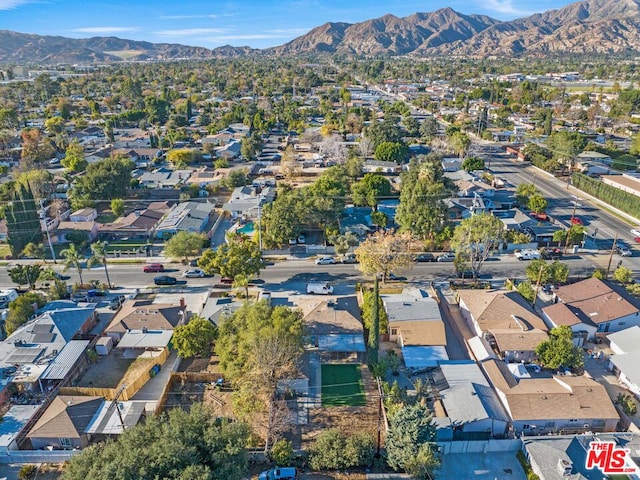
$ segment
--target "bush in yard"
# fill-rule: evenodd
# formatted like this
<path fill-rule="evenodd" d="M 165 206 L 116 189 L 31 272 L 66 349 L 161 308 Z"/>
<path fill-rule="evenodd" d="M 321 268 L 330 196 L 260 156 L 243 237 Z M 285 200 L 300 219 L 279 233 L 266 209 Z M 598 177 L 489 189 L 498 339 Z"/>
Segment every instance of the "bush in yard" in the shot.
<path fill-rule="evenodd" d="M 18 474 L 18 480 L 31 480 L 35 478 L 37 473 L 38 469 L 36 465 L 24 465 L 20 470 Z"/>
<path fill-rule="evenodd" d="M 633 399 L 630 395 L 626 394 L 620 393 L 616 399 L 616 403 L 621 406 L 624 412 L 628 415 L 634 416 L 637 412 L 637 408 L 635 403 Z"/>
<path fill-rule="evenodd" d="M 370 465 L 373 460 L 374 450 L 374 441 L 370 434 L 360 433 L 350 436 L 346 436 L 340 431 L 336 429 L 331 429 L 321 433 L 317 438 L 310 452 L 309 465 L 313 470 L 336 470 L 354 467 Z"/>
<path fill-rule="evenodd" d="M 269 454 L 271 460 L 277 465 L 281 466 L 285 466 L 290 465 L 294 455 L 293 447 L 291 442 L 285 439 L 281 439 L 275 442 Z"/>

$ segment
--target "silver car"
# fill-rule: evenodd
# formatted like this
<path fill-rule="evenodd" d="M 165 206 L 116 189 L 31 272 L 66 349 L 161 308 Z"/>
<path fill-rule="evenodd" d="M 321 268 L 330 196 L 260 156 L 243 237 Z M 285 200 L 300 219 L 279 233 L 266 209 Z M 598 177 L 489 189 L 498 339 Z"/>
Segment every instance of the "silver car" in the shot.
<path fill-rule="evenodd" d="M 437 257 L 437 262 L 453 262 L 455 259 L 455 253 L 453 252 L 447 252 Z"/>

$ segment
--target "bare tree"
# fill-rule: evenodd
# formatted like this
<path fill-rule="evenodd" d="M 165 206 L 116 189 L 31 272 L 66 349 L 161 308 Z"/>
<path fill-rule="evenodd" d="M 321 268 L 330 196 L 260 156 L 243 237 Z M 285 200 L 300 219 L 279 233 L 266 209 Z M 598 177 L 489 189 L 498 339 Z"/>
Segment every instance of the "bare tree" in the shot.
<path fill-rule="evenodd" d="M 413 261 L 410 251 L 410 245 L 411 239 L 408 233 L 396 233 L 392 230 L 388 231 L 384 231 L 380 230 L 369 236 L 355 251 L 359 263 L 357 267 L 364 275 L 373 278 L 377 276 L 382 276 L 383 283 L 390 273 L 397 274 L 412 267 Z"/>

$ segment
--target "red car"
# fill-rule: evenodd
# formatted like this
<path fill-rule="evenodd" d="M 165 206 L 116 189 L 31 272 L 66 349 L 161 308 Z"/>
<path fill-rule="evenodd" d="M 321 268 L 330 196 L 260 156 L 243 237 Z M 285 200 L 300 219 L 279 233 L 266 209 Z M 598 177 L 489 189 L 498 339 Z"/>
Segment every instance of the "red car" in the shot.
<path fill-rule="evenodd" d="M 548 221 L 549 219 L 548 215 L 546 213 L 540 212 L 531 212 L 530 215 L 533 218 L 538 220 L 539 221 Z"/>
<path fill-rule="evenodd" d="M 636 237 L 635 239 L 634 237 L 634 241 L 637 243 L 640 243 L 640 237 Z"/>
<path fill-rule="evenodd" d="M 164 272 L 164 267 L 162 264 L 154 263 L 150 263 L 152 264 L 148 264 L 143 267 L 143 272 L 145 273 L 160 272 Z"/>
<path fill-rule="evenodd" d="M 571 220 L 571 224 L 574 225 L 583 225 L 583 224 L 582 220 L 578 217 L 572 217 Z"/>

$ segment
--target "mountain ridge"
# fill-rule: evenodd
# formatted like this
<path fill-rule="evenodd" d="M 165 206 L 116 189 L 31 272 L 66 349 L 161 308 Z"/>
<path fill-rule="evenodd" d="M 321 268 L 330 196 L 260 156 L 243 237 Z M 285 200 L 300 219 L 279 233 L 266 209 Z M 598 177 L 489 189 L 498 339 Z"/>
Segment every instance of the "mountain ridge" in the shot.
<path fill-rule="evenodd" d="M 148 60 L 207 59 L 253 55 L 277 55 L 339 54 L 361 56 L 444 56 L 455 55 L 476 57 L 493 56 L 544 55 L 566 53 L 619 53 L 640 51 L 640 0 L 583 0 L 555 9 L 508 21 L 500 21 L 485 15 L 459 13 L 450 7 L 443 8 L 430 12 L 417 12 L 402 18 L 391 14 L 357 23 L 327 22 L 282 45 L 263 49 L 226 45 L 212 49 L 176 44 L 129 40 L 116 37 L 97 37 L 74 39 L 58 36 L 45 36 L 0 30 L 0 63 L 91 63 Z"/>

